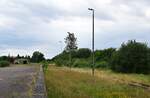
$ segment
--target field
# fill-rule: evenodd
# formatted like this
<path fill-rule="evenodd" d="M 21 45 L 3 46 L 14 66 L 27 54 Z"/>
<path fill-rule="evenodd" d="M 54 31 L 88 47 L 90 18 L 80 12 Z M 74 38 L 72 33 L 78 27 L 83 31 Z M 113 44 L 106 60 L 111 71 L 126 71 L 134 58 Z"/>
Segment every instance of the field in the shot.
<path fill-rule="evenodd" d="M 52 65 L 51 65 L 45 73 L 45 79 L 47 88 L 48 98 L 150 98 L 150 75 L 134 74 L 127 74 L 115 73 L 110 70 L 108 70 L 100 69 L 96 70 L 94 78 L 91 74 L 91 69 L 85 68 L 84 69 L 78 68 L 72 68 L 70 71 L 70 68 L 64 67 L 56 67 Z"/>

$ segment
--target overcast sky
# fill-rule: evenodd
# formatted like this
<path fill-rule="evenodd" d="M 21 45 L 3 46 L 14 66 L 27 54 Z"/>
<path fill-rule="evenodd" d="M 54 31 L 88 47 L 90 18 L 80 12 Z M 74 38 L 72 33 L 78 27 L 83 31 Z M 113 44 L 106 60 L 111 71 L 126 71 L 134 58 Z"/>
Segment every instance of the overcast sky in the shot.
<path fill-rule="evenodd" d="M 86 47 L 91 49 L 91 29 L 92 31 L 91 24 L 92 20 L 91 19 L 91 13 L 92 12 L 88 11 L 88 7 L 95 8 L 95 49 L 102 49 L 112 47 L 119 48 L 122 42 L 127 42 L 128 40 L 135 39 L 138 41 L 146 42 L 150 45 L 150 4 L 150 0 L 0 0 L 0 55 L 15 55 L 19 54 L 22 55 L 30 55 L 37 50 L 43 52 L 47 58 L 50 58 L 61 52 L 65 46 L 64 39 L 67 35 L 67 31 L 74 33 L 77 38 L 78 46 L 80 48 Z M 60 40 L 64 43 L 59 43 Z"/>

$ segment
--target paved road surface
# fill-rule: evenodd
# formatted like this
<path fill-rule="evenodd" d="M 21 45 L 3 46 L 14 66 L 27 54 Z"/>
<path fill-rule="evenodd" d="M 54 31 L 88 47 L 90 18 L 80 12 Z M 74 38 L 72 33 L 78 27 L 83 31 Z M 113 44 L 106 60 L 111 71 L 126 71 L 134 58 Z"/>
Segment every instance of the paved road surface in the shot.
<path fill-rule="evenodd" d="M 12 67 L 4 68 L 0 68 L 0 98 L 33 98 L 30 96 L 32 96 L 34 85 L 35 87 L 36 82 L 35 82 L 39 72 L 40 71 L 36 68 L 38 67 L 30 66 L 21 66 L 19 67 Z M 40 96 L 39 98 L 41 98 Z"/>

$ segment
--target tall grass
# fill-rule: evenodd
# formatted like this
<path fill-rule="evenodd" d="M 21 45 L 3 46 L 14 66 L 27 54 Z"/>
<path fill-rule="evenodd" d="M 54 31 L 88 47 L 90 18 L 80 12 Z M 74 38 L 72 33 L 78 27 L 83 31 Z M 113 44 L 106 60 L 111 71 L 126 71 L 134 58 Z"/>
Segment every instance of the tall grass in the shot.
<path fill-rule="evenodd" d="M 49 67 L 45 74 L 46 85 L 48 94 L 48 98 L 150 98 L 150 93 L 142 88 L 133 87 L 128 85 L 124 83 L 118 82 L 112 79 L 111 76 L 113 77 L 115 76 L 118 80 L 121 75 L 118 77 L 117 76 L 115 73 L 102 71 L 97 71 L 95 77 L 91 76 L 90 71 L 91 70 L 85 69 L 73 69 L 71 70 L 67 68 L 61 67 Z M 103 77 L 100 77 L 97 73 L 104 74 Z M 136 79 L 135 80 L 136 82 Z"/>

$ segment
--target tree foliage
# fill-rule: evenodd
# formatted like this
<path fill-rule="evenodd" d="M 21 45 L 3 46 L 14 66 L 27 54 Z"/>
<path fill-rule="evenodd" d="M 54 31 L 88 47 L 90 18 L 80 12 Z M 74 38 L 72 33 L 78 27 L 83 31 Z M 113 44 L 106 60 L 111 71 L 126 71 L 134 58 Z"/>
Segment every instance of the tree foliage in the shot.
<path fill-rule="evenodd" d="M 35 63 L 38 63 L 44 60 L 45 60 L 44 55 L 44 54 L 38 51 L 35 51 L 32 56 L 31 61 Z"/>
<path fill-rule="evenodd" d="M 116 50 L 115 48 L 110 48 L 102 50 L 97 50 L 95 51 L 96 61 L 105 61 L 109 62 L 113 54 Z"/>
<path fill-rule="evenodd" d="M 91 56 L 91 50 L 87 48 L 81 48 L 77 50 L 76 57 L 79 58 L 87 58 Z"/>
<path fill-rule="evenodd" d="M 0 67 L 7 67 L 11 64 L 7 61 L 4 60 L 0 61 Z"/>
<path fill-rule="evenodd" d="M 77 41 L 76 43 L 77 39 L 77 37 L 76 39 L 74 33 L 72 33 L 68 32 L 68 35 L 65 39 L 66 47 L 65 51 L 68 52 L 69 52 L 69 60 L 68 58 L 70 67 L 71 69 L 72 61 L 72 52 L 73 52 L 78 48 L 77 45 Z"/>
<path fill-rule="evenodd" d="M 134 41 L 136 40 L 131 40 L 129 41 L 125 44 L 124 43 L 122 44 L 120 49 L 116 52 L 113 54 L 111 63 L 112 67 L 111 68 L 116 71 L 130 73 L 149 73 L 150 69 L 150 54 L 149 56 L 150 51 L 147 45 L 147 44 Z"/>
<path fill-rule="evenodd" d="M 65 50 L 70 52 L 71 51 L 75 50 L 76 48 L 77 50 L 77 44 L 76 40 L 77 42 L 77 37 L 76 39 L 74 33 L 72 33 L 68 32 L 68 36 L 65 38 L 66 48 Z"/>
<path fill-rule="evenodd" d="M 135 40 L 131 40 L 126 43 L 123 43 L 119 49 L 111 48 L 106 49 L 102 50 L 96 50 L 95 53 L 95 67 L 98 68 L 110 68 L 115 71 L 119 72 L 130 73 L 143 73 L 145 74 L 150 73 L 150 49 L 147 45 L 146 43 L 136 42 Z M 72 63 L 69 62 L 69 52 L 65 51 L 62 53 L 53 58 L 53 61 L 57 62 L 57 64 L 61 66 L 62 65 L 67 66 L 70 64 L 75 67 L 90 67 L 92 59 L 91 54 L 91 50 L 87 48 L 81 48 L 71 52 L 72 56 Z"/>

